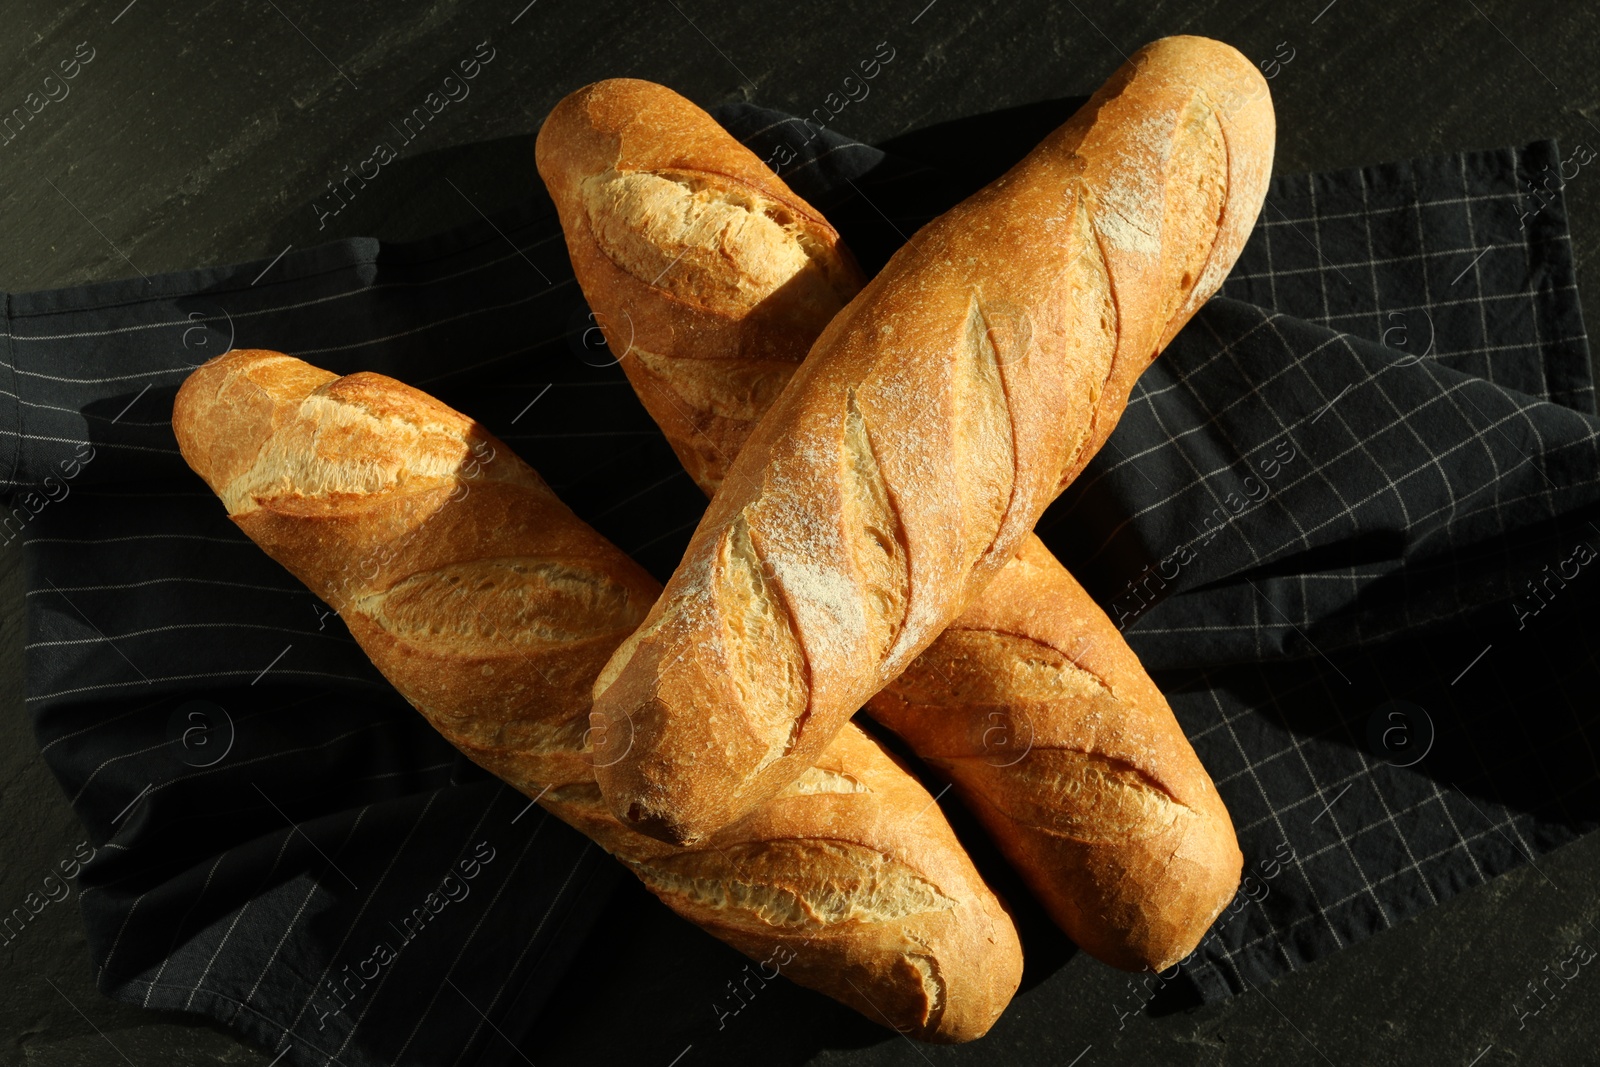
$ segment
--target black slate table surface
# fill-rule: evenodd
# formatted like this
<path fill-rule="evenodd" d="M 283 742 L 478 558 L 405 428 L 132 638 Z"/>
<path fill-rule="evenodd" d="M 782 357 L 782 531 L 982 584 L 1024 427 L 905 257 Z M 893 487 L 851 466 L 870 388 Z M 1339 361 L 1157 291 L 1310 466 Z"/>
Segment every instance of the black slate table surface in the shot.
<path fill-rule="evenodd" d="M 1600 6 L 1501 0 L 1440 0 L 1403 6 L 1349 0 L 1120 2 L 929 0 L 714 3 L 710 0 L 493 0 L 483 3 L 257 0 L 185 4 L 8 0 L 0 8 L 0 115 L 23 102 L 62 61 L 89 56 L 62 96 L 0 146 L 0 289 L 15 292 L 260 258 L 342 236 L 406 239 L 460 224 L 518 200 L 534 181 L 533 134 L 556 99 L 585 82 L 622 74 L 664 82 L 704 106 L 741 99 L 800 114 L 820 105 L 854 63 L 887 42 L 897 58 L 836 124 L 866 142 L 1001 108 L 1089 93 L 1141 42 L 1176 32 L 1220 37 L 1267 66 L 1278 116 L 1278 172 L 1328 169 L 1551 136 L 1600 148 L 1600 73 L 1593 64 Z M 917 1047 L 800 988 L 777 983 L 711 1038 L 698 1023 L 743 958 L 679 920 L 636 885 L 615 895 L 582 961 L 509 1063 L 679 1065 L 738 1063 L 897 1064 L 976 1062 L 1065 1065 L 1591 1063 L 1600 1034 L 1600 979 L 1575 980 L 1538 1016 L 1519 1021 L 1513 1008 L 1546 964 L 1600 919 L 1600 837 L 1591 836 L 1263 989 L 1219 1006 L 1121 1018 L 1130 978 L 1083 956 L 1047 929 L 1028 931 L 1029 969 L 1015 1003 L 983 1044 L 960 1050 Z M 0 1065 L 268 1064 L 270 1060 L 195 1016 L 149 1014 L 96 993 L 75 902 L 51 904 L 0 957 Z M 21 902 L 86 836 L 38 755 L 22 699 L 22 577 L 15 547 L 0 556 L 0 908 Z M 484 40 L 495 52 L 467 98 L 453 103 L 342 212 L 327 215 L 327 184 L 370 155 L 373 142 Z M 1586 317 L 1600 322 L 1600 286 L 1585 275 L 1600 242 L 1600 179 L 1583 170 L 1566 188 Z"/>

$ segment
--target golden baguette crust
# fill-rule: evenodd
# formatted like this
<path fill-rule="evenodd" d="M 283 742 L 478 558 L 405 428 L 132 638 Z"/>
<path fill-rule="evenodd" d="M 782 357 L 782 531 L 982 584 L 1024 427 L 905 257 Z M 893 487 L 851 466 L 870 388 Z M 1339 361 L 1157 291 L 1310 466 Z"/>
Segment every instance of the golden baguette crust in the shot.
<path fill-rule="evenodd" d="M 660 590 L 652 578 L 570 512 L 527 465 L 473 421 L 415 389 L 377 374 L 333 375 L 276 352 L 236 351 L 209 361 L 186 380 L 174 405 L 173 426 L 185 459 L 218 494 L 241 529 L 338 611 L 380 672 L 459 750 L 591 837 L 626 864 L 670 907 L 755 959 L 920 1039 L 950 1042 L 980 1037 L 1000 1014 L 1020 981 L 1021 952 L 1011 919 L 975 871 L 931 797 L 864 734 L 844 730 L 790 790 L 695 851 L 662 844 L 620 825 L 602 805 L 586 747 L 590 685 L 617 643 L 637 625 Z"/>
<path fill-rule="evenodd" d="M 1078 114 L 1002 177 L 921 230 L 828 326 L 731 467 L 660 602 L 603 671 L 593 714 L 607 739 L 597 744 L 597 777 L 614 813 L 649 833 L 681 843 L 701 839 L 784 787 L 857 707 L 902 671 L 1019 550 L 1041 512 L 1109 434 L 1136 376 L 1152 360 L 1203 279 L 1220 279 L 1216 250 L 1246 228 L 1260 203 L 1270 169 L 1271 110 L 1260 73 L 1229 46 L 1199 38 L 1168 38 L 1141 49 Z"/>
<path fill-rule="evenodd" d="M 556 105 L 541 130 L 536 147 L 537 165 L 557 206 L 576 273 L 607 298 L 591 307 L 626 374 L 693 477 L 717 481 L 754 426 L 756 409 L 765 410 L 823 327 L 864 282 L 859 269 L 824 218 L 698 107 L 665 87 L 633 79 L 610 79 L 575 91 Z M 715 399 L 707 402 L 701 382 L 708 373 L 718 379 Z"/>

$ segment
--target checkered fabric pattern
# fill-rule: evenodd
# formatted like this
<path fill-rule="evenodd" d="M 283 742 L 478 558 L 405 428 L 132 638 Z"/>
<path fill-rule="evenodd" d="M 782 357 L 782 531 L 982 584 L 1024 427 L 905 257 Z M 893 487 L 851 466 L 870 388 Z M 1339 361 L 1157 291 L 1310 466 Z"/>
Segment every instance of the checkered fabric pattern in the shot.
<path fill-rule="evenodd" d="M 102 989 L 131 1003 L 208 1013 L 295 1064 L 478 1063 L 497 1058 L 529 1023 L 593 920 L 618 869 L 592 846 L 456 756 L 367 664 L 338 619 L 242 536 L 178 455 L 168 422 L 174 390 L 193 366 L 230 346 L 279 348 L 337 372 L 381 370 L 475 416 L 534 465 L 581 516 L 663 578 L 678 560 L 705 503 L 595 337 L 547 200 L 414 245 L 352 240 L 292 252 L 278 260 L 7 298 L 0 348 L 0 470 L 10 470 L 12 521 L 0 538 L 28 558 L 28 702 L 44 754 L 100 848 L 82 876 L 84 912 Z M 1278 181 L 1234 276 L 1145 375 L 1107 448 L 1040 522 L 1040 533 L 1118 622 L 1168 697 L 1233 814 L 1250 871 L 1242 893 L 1167 987 L 1213 998 L 1238 992 L 1368 935 L 1590 830 L 1596 819 L 1596 755 L 1588 737 L 1600 634 L 1581 608 L 1597 580 L 1597 418 L 1559 182 L 1560 154 L 1549 143 Z M 924 221 L 983 182 L 1068 109 L 874 148 L 775 113 L 738 104 L 717 116 L 835 222 L 870 271 Z M 404 918 L 451 874 L 471 891 L 415 929 Z M 186 743 L 194 713 L 219 753 Z M 1016 150 L 969 140 L 1012 132 Z"/>

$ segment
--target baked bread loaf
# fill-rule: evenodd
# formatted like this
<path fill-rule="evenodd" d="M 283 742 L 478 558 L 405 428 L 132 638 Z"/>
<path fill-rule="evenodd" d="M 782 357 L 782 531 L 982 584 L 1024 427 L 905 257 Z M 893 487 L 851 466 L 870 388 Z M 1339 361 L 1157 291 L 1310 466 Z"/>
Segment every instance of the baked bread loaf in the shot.
<path fill-rule="evenodd" d="M 596 690 L 597 778 L 615 814 L 649 833 L 678 843 L 700 840 L 781 789 L 856 709 L 908 666 L 1017 552 L 1043 509 L 1110 433 L 1137 375 L 1226 270 L 1256 215 L 1270 168 L 1271 112 L 1261 75 L 1232 48 L 1200 38 L 1169 38 L 1142 48 L 1078 114 L 1002 177 L 920 231 L 829 325 L 735 459 L 661 600 L 603 671 Z M 586 90 L 559 103 L 540 136 L 538 163 L 559 205 L 596 169 L 647 156 L 627 123 L 604 125 L 609 113 Z M 563 218 L 576 261 L 595 226 L 587 217 Z"/>
<path fill-rule="evenodd" d="M 1165 970 L 1190 954 L 1237 891 L 1243 861 L 1226 807 L 1162 696 L 1109 618 L 1036 537 L 1028 537 L 1021 554 L 999 572 L 983 593 L 896 681 L 869 701 L 870 714 L 902 736 L 921 758 L 944 773 L 1058 925 L 1085 951 L 1108 964 L 1129 970 Z"/>
<path fill-rule="evenodd" d="M 1003 1010 L 1020 980 L 1021 949 L 1011 919 L 975 871 L 932 798 L 872 740 L 855 728 L 842 731 L 804 772 L 748 818 L 692 849 L 663 844 L 619 825 L 602 803 L 586 749 L 590 685 L 611 651 L 641 620 L 660 590 L 655 580 L 571 513 L 532 470 L 476 423 L 415 389 L 370 372 L 339 377 L 277 352 L 235 351 L 209 361 L 186 380 L 176 399 L 172 423 L 185 459 L 217 493 L 240 528 L 336 610 L 379 670 L 459 750 L 613 852 L 670 907 L 762 964 L 761 980 L 783 973 L 915 1038 L 958 1042 L 982 1035 Z"/>
<path fill-rule="evenodd" d="M 586 288 L 606 291 L 607 299 L 590 307 L 630 381 L 697 483 L 716 485 L 754 426 L 827 324 L 866 281 L 826 220 L 694 104 L 652 82 L 615 78 L 576 91 L 557 105 L 537 143 L 537 163 L 558 206 L 575 272 Z"/>
<path fill-rule="evenodd" d="M 1192 950 L 1236 888 L 1242 860 L 1226 810 L 1163 700 L 1109 620 L 1036 537 L 1028 535 L 1021 556 L 1009 562 L 966 612 L 868 706 L 949 777 L 1062 928 L 1089 953 L 1119 968 L 1163 970 Z M 690 331 L 629 333 L 615 353 L 642 400 L 708 496 L 713 495 L 727 465 L 794 366 L 742 358 L 739 342 L 764 355 L 777 346 L 744 320 L 762 307 L 759 287 L 746 285 L 744 298 L 718 311 L 716 344 Z M 653 321 L 653 305 L 714 287 L 741 292 L 738 264 L 760 259 L 769 241 L 799 243 L 791 232 L 732 227 L 721 240 L 729 255 L 682 263 L 646 293 L 596 251 L 589 233 L 628 231 L 628 242 L 657 244 L 657 257 L 678 255 L 675 233 L 564 194 L 588 181 L 580 174 L 557 198 L 579 282 L 593 310 L 605 321 Z M 693 154 L 677 154 L 679 168 L 713 174 L 744 161 L 742 146 L 705 113 L 664 86 L 619 78 L 579 90 L 580 97 L 610 99 L 611 107 L 566 113 L 588 121 L 549 126 L 542 135 L 549 154 L 602 133 L 595 116 L 650 115 L 654 123 L 631 130 L 630 141 L 644 158 L 667 150 L 649 145 L 653 129 L 692 130 Z M 1168 339 L 1219 284 L 1250 231 L 1236 224 L 1220 239 L 1215 270 L 1196 289 L 1167 332 Z M 797 199 L 774 174 L 749 195 L 757 210 Z M 699 207 L 686 187 L 664 213 L 693 226 Z M 745 392 L 753 372 L 772 384 L 758 397 Z M 835 236 L 826 244 L 843 263 L 850 260 Z M 649 368 L 628 356 L 642 349 L 653 353 Z M 797 248 L 767 258 L 795 261 Z M 1235 185 L 1229 196 L 1261 192 Z"/>

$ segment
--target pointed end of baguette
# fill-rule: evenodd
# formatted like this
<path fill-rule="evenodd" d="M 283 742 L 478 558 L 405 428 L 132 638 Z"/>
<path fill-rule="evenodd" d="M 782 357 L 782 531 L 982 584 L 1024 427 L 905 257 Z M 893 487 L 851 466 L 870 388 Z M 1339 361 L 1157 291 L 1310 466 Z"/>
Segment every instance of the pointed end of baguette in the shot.
<path fill-rule="evenodd" d="M 249 470 L 263 446 L 284 419 L 297 410 L 304 397 L 338 376 L 282 353 L 265 350 L 234 350 L 205 362 L 184 381 L 174 400 L 172 427 L 184 460 L 224 500 L 230 485 Z"/>
<path fill-rule="evenodd" d="M 746 813 L 758 800 L 727 784 L 739 781 L 759 757 L 758 743 L 727 715 L 729 682 L 711 650 L 697 644 L 682 619 L 669 610 L 648 621 L 640 637 L 625 644 L 602 674 L 590 719 L 594 774 L 617 821 L 642 834 L 675 845 L 696 845 Z"/>

